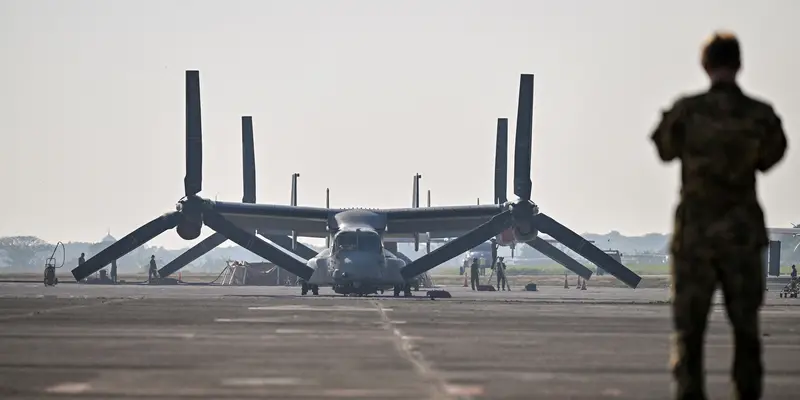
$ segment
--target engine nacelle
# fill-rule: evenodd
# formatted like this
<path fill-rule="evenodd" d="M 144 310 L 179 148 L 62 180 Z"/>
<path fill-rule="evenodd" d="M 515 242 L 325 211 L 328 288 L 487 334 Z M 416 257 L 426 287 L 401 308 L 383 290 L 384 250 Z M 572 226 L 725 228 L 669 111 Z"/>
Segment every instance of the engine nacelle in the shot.
<path fill-rule="evenodd" d="M 496 243 L 500 246 L 509 246 L 513 245 L 516 241 L 516 237 L 514 233 L 513 228 L 508 228 L 495 237 Z"/>
<path fill-rule="evenodd" d="M 539 212 L 538 206 L 530 202 L 520 202 L 512 205 L 511 209 L 513 221 L 513 231 L 516 241 L 521 242 L 526 242 L 535 239 L 538 234 L 538 230 L 535 224 L 535 217 Z"/>
<path fill-rule="evenodd" d="M 534 239 L 538 236 L 538 229 L 533 228 L 527 232 L 522 232 L 515 227 L 514 230 L 514 235 L 516 242 L 524 243 Z"/>
<path fill-rule="evenodd" d="M 176 230 L 179 236 L 185 240 L 194 240 L 200 236 L 203 224 L 203 210 L 204 204 L 203 200 L 195 196 L 179 202 L 176 207 L 176 210 L 180 212 L 180 221 L 177 226 Z"/>
<path fill-rule="evenodd" d="M 202 222 L 187 220 L 185 219 L 179 223 L 176 229 L 177 232 L 180 237 L 185 240 L 193 240 L 199 237 L 203 226 Z"/>

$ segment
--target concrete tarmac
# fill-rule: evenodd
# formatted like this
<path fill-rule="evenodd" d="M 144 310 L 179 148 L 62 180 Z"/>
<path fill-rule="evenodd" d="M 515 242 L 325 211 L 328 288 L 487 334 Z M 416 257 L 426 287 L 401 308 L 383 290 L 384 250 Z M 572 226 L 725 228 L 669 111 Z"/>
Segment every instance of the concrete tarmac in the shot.
<path fill-rule="evenodd" d="M 335 296 L 328 288 L 322 288 L 320 296 L 299 296 L 299 288 L 273 287 L 130 286 L 0 284 L 0 399 L 335 399 L 669 399 L 671 378 L 668 369 L 668 347 L 671 328 L 668 290 L 592 288 L 585 290 L 544 287 L 537 292 L 473 292 L 463 288 L 450 288 L 453 299 L 426 300 L 423 289 L 413 298 Z M 800 299 L 782 299 L 771 289 L 761 315 L 766 373 L 764 399 L 790 399 L 800 394 Z M 712 314 L 706 344 L 708 398 L 728 398 L 732 340 L 719 296 Z"/>

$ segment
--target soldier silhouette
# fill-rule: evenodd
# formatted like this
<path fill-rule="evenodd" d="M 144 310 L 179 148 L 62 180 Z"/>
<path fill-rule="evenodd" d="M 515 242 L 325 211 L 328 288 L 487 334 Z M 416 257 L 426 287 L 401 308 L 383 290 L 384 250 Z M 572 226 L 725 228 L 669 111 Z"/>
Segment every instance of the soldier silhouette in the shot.
<path fill-rule="evenodd" d="M 707 91 L 679 98 L 663 116 L 651 137 L 662 161 L 680 160 L 682 182 L 679 202 L 674 217 L 674 229 L 670 247 L 672 255 L 672 308 L 674 331 L 671 359 L 671 367 L 676 386 L 675 399 L 705 399 L 703 360 L 703 343 L 712 296 L 719 284 L 724 295 L 726 309 L 735 337 L 735 350 L 733 366 L 734 399 L 759 399 L 762 393 L 762 366 L 758 319 L 758 312 L 763 302 L 765 277 L 761 256 L 768 242 L 763 212 L 756 194 L 756 173 L 768 171 L 781 160 L 788 145 L 780 118 L 768 103 L 754 99 L 743 92 L 735 80 L 741 66 L 739 40 L 731 33 L 715 33 L 703 47 L 701 63 L 711 82 Z"/>

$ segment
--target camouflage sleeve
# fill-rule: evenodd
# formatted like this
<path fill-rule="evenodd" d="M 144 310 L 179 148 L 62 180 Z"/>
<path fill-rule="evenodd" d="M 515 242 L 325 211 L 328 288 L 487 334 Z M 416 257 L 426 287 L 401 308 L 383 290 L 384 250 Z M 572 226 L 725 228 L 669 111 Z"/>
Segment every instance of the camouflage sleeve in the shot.
<path fill-rule="evenodd" d="M 662 161 L 669 161 L 680 157 L 682 150 L 685 134 L 685 123 L 684 118 L 686 111 L 685 103 L 682 99 L 678 99 L 670 110 L 663 111 L 661 120 L 650 138 L 654 143 Z"/>
<path fill-rule="evenodd" d="M 782 122 L 780 118 L 770 106 L 765 126 L 765 136 L 760 144 L 757 168 L 764 173 L 770 169 L 782 159 L 787 148 L 787 141 L 785 133 L 782 126 Z"/>

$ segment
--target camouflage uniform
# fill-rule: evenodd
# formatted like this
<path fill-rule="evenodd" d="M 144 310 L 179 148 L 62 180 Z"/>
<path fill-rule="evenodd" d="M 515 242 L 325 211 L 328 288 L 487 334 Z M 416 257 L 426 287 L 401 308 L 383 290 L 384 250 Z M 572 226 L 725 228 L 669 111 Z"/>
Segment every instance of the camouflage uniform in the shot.
<path fill-rule="evenodd" d="M 788 144 L 780 120 L 770 105 L 746 96 L 735 83 L 716 82 L 705 92 L 678 99 L 669 111 L 664 112 L 662 119 L 651 137 L 663 162 L 680 159 L 682 183 L 679 204 L 675 212 L 674 229 L 671 245 L 672 260 L 672 305 L 674 334 L 670 361 L 678 399 L 704 399 L 703 345 L 708 313 L 717 284 L 721 286 L 729 319 L 735 335 L 735 351 L 732 374 L 736 399 L 755 399 L 761 396 L 763 371 L 758 321 L 758 311 L 763 302 L 765 278 L 761 255 L 768 241 L 763 213 L 756 196 L 756 171 L 767 171 L 782 159 Z"/>
<path fill-rule="evenodd" d="M 149 263 L 148 280 L 157 279 L 158 279 L 159 276 L 157 270 L 157 265 L 154 256 L 152 256 Z"/>
<path fill-rule="evenodd" d="M 477 259 L 474 259 L 470 267 L 470 272 L 471 286 L 472 290 L 476 290 L 480 283 L 479 280 L 480 265 Z"/>
<path fill-rule="evenodd" d="M 501 257 L 495 265 L 497 282 L 497 290 L 506 290 L 506 286 L 510 291 L 510 287 L 507 282 L 506 275 L 506 265 Z"/>

